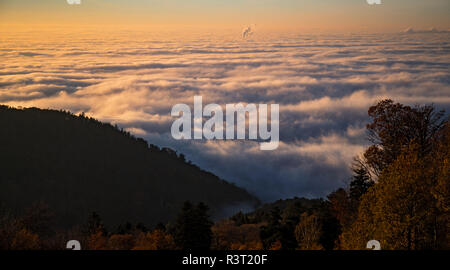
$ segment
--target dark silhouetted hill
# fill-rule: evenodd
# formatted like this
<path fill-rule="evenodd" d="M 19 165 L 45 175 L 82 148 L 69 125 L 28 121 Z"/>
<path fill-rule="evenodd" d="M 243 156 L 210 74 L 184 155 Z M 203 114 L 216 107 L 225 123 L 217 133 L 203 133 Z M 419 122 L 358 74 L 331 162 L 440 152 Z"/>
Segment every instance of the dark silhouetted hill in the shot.
<path fill-rule="evenodd" d="M 64 227 L 84 223 L 88 215 L 94 211 L 98 212 L 107 224 L 120 224 L 126 222 L 143 222 L 149 225 L 172 220 L 180 210 L 184 201 L 203 202 L 210 207 L 213 216 L 219 217 L 224 209 L 229 210 L 244 204 L 253 206 L 258 204 L 258 200 L 247 192 L 185 161 L 184 156 L 168 148 L 161 149 L 129 134 L 113 126 L 82 115 L 77 116 L 65 111 L 45 110 L 35 108 L 21 109 L 0 106 L 0 202 L 14 212 L 19 212 L 36 202 L 45 202 L 54 214 L 57 222 Z"/>

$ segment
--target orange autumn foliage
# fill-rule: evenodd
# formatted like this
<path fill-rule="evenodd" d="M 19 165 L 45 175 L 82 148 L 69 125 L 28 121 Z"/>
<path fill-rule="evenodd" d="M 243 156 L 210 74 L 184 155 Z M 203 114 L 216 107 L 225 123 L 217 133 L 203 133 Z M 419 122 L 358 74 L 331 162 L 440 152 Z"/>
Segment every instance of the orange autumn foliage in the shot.
<path fill-rule="evenodd" d="M 143 233 L 143 232 L 138 235 L 135 245 L 132 250 L 172 250 L 176 249 L 176 246 L 172 236 L 162 231 L 157 229 L 152 232 Z"/>

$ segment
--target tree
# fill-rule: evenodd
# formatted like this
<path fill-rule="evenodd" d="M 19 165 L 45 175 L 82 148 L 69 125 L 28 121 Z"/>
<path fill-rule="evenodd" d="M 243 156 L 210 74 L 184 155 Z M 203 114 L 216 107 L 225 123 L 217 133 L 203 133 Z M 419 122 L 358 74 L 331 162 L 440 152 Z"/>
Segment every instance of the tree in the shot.
<path fill-rule="evenodd" d="M 48 205 L 41 201 L 40 202 L 34 203 L 31 207 L 27 209 L 24 215 L 21 219 L 22 226 L 31 232 L 36 234 L 42 237 L 48 237 L 54 233 L 51 222 L 53 218 L 53 215 L 49 209 Z"/>
<path fill-rule="evenodd" d="M 159 229 L 155 229 L 154 231 L 145 233 L 143 232 L 139 234 L 137 238 L 136 243 L 133 249 L 136 250 L 175 250 L 176 246 L 172 236 Z"/>
<path fill-rule="evenodd" d="M 92 212 L 88 218 L 88 221 L 85 227 L 85 232 L 87 235 L 91 235 L 96 234 L 99 232 L 103 235 L 106 235 L 107 233 L 105 227 L 101 218 L 99 214 L 95 212 Z"/>
<path fill-rule="evenodd" d="M 403 105 L 399 103 L 394 103 L 391 99 L 386 99 L 369 108 L 368 113 L 372 120 L 367 126 L 369 141 L 373 143 L 364 153 L 364 162 L 370 170 L 369 172 L 376 177 L 380 176 L 383 170 L 396 160 L 403 148 L 413 142 L 419 146 L 418 150 L 421 155 L 425 155 L 431 151 L 433 138 L 441 129 L 447 120 L 444 116 L 444 111 L 436 112 L 434 106 L 430 105 L 412 107 Z"/>
<path fill-rule="evenodd" d="M 350 182 L 348 195 L 349 199 L 348 211 L 349 211 L 347 220 L 345 225 L 346 229 L 350 224 L 354 222 L 357 217 L 358 209 L 360 204 L 361 198 L 369 189 L 375 182 L 371 178 L 369 173 L 367 169 L 359 160 L 355 159 L 355 161 L 352 165 L 352 171 L 353 173 L 351 182 Z"/>
<path fill-rule="evenodd" d="M 260 250 L 263 248 L 262 243 L 260 237 L 260 225 L 256 224 L 246 224 L 238 225 L 238 223 L 230 219 L 225 219 L 214 224 L 212 228 L 213 234 L 213 240 L 212 249 L 217 250 Z"/>
<path fill-rule="evenodd" d="M 88 249 L 91 250 L 103 250 L 108 249 L 108 240 L 106 236 L 101 232 L 103 231 L 98 230 L 97 232 L 93 233 L 88 236 L 87 245 Z"/>
<path fill-rule="evenodd" d="M 181 212 L 176 221 L 174 232 L 175 243 L 182 249 L 209 249 L 211 245 L 212 233 L 211 229 L 212 223 L 208 214 L 209 209 L 204 203 L 200 203 L 195 207 L 189 201 L 185 202 Z"/>
<path fill-rule="evenodd" d="M 449 131 L 448 117 L 444 117 L 444 111 L 437 112 L 432 105 L 410 107 L 388 100 L 384 100 L 370 108 L 368 112 L 373 121 L 366 126 L 369 132 L 369 140 L 373 143 L 357 161 L 350 190 L 351 211 L 357 215 L 354 223 L 350 221 L 351 226 L 344 226 L 344 231 L 340 238 L 343 247 L 351 249 L 364 249 L 368 239 L 376 239 L 381 242 L 383 249 L 410 249 L 441 248 L 448 245 L 448 209 L 443 202 L 448 201 L 448 159 Z M 372 182 L 367 178 L 377 179 L 376 183 Z"/>
<path fill-rule="evenodd" d="M 39 236 L 36 234 L 27 229 L 24 228 L 17 231 L 13 239 L 12 240 L 11 249 L 14 250 L 36 250 L 40 248 L 40 243 Z"/>
<path fill-rule="evenodd" d="M 449 165 L 437 163 L 436 156 L 432 154 L 422 157 L 422 147 L 417 144 L 410 143 L 390 166 L 383 171 L 378 181 L 362 198 L 358 213 L 358 218 L 351 228 L 342 235 L 343 248 L 354 249 L 364 249 L 366 241 L 373 239 L 379 240 L 383 249 L 403 249 L 408 250 L 417 249 L 443 248 L 446 244 L 436 236 L 446 239 L 447 218 L 443 218 L 444 212 L 439 210 L 437 198 L 432 194 L 435 189 L 440 190 L 438 178 L 434 176 L 435 166 L 444 167 Z"/>
<path fill-rule="evenodd" d="M 283 212 L 281 216 L 282 217 L 281 230 L 281 239 L 280 239 L 283 250 L 295 250 L 298 245 L 295 236 L 295 228 L 299 220 L 300 215 L 304 210 L 301 204 L 297 203 L 293 203 L 287 205 Z"/>
<path fill-rule="evenodd" d="M 360 161 L 360 160 L 356 159 L 352 166 L 353 175 L 348 190 L 341 188 L 331 193 L 327 196 L 328 200 L 328 209 L 329 215 L 324 220 L 323 226 L 324 228 L 323 238 L 321 242 L 323 242 L 323 246 L 329 250 L 332 245 L 330 242 L 332 237 L 334 237 L 334 241 L 333 245 L 340 247 L 338 236 L 342 231 L 347 231 L 356 219 L 358 214 L 358 210 L 362 196 L 368 191 L 370 187 L 374 185 L 374 181 L 370 177 L 367 170 Z"/>
<path fill-rule="evenodd" d="M 132 233 L 134 229 L 137 229 L 129 222 L 127 222 L 124 224 L 119 225 L 116 231 L 117 234 L 128 234 Z"/>
<path fill-rule="evenodd" d="M 437 142 L 437 146 L 432 154 L 433 159 L 429 162 L 432 167 L 431 172 L 432 175 L 435 179 L 435 184 L 431 188 L 431 194 L 436 201 L 436 208 L 437 216 L 435 222 L 436 228 L 433 232 L 434 234 L 435 244 L 434 248 L 450 249 L 450 180 L 450 124 L 448 121 L 436 138 Z"/>
<path fill-rule="evenodd" d="M 12 241 L 18 230 L 22 228 L 22 225 L 19 220 L 12 215 L 8 209 L 7 209 L 2 205 L 0 205 L 0 249 L 3 250 L 8 250 L 12 248 Z"/>
<path fill-rule="evenodd" d="M 274 243 L 278 241 L 282 238 L 281 229 L 281 222 L 280 224 L 281 216 L 280 210 L 278 207 L 274 207 L 271 212 L 270 218 L 268 223 L 267 226 L 263 226 L 262 225 L 260 234 L 264 249 L 270 249 Z M 281 246 L 281 241 L 280 244 Z"/>
<path fill-rule="evenodd" d="M 350 185 L 349 198 L 350 204 L 349 219 L 342 218 L 345 206 L 341 208 L 338 220 L 345 220 L 340 240 L 344 248 L 364 248 L 368 239 L 376 239 L 382 242 L 383 248 L 402 249 L 408 249 L 435 248 L 443 245 L 437 242 L 437 234 L 441 233 L 440 239 L 448 239 L 441 234 L 447 234 L 448 228 L 444 225 L 448 220 L 445 209 L 439 207 L 439 201 L 445 201 L 445 197 L 447 181 L 439 181 L 439 179 L 448 179 L 448 173 L 441 173 L 446 171 L 446 156 L 443 145 L 448 145 L 445 141 L 448 136 L 448 117 L 444 117 L 444 111 L 437 112 L 432 105 L 410 107 L 388 100 L 384 100 L 369 109 L 368 113 L 373 121 L 367 125 L 369 141 L 373 143 L 353 165 L 353 179 Z M 333 207 L 345 205 L 345 199 L 334 196 Z"/>
<path fill-rule="evenodd" d="M 133 248 L 134 244 L 134 240 L 133 235 L 129 234 L 114 234 L 109 237 L 108 242 L 108 249 L 111 250 L 130 250 Z"/>
<path fill-rule="evenodd" d="M 323 249 L 319 241 L 322 233 L 321 228 L 321 224 L 317 215 L 313 213 L 314 214 L 308 215 L 306 212 L 301 215 L 300 220 L 298 224 L 295 229 L 295 236 L 298 243 L 298 248 L 301 250 L 318 250 Z"/>
<path fill-rule="evenodd" d="M 341 227 L 341 228 L 345 228 L 349 226 L 352 222 L 352 218 L 353 214 L 352 211 L 351 204 L 348 193 L 345 189 L 341 188 L 331 193 L 327 196 L 329 203 L 330 210 L 333 215 L 338 221 Z"/>
<path fill-rule="evenodd" d="M 357 208 L 358 207 L 361 196 L 365 194 L 370 187 L 373 186 L 374 182 L 371 178 L 367 170 L 360 164 L 356 162 L 352 166 L 352 173 L 353 171 L 352 180 L 349 186 L 349 195 L 351 203 Z"/>
<path fill-rule="evenodd" d="M 247 224 L 250 223 L 249 220 L 248 216 L 240 211 L 238 213 L 234 215 L 231 219 L 234 221 L 235 221 L 236 225 L 239 226 L 243 224 Z"/>

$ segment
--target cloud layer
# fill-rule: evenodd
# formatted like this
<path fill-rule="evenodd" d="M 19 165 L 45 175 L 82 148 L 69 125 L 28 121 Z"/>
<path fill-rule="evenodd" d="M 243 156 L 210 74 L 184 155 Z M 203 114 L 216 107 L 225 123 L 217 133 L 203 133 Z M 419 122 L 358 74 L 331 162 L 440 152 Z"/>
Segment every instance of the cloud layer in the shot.
<path fill-rule="evenodd" d="M 368 120 L 367 109 L 378 100 L 388 97 L 406 104 L 434 103 L 439 108 L 450 109 L 450 34 L 445 32 L 386 34 L 310 35 L 270 33 L 254 35 L 242 40 L 242 33 L 200 33 L 187 36 L 180 33 L 118 32 L 95 32 L 77 33 L 29 32 L 1 35 L 3 45 L 0 51 L 0 103 L 18 106 L 64 109 L 77 113 L 83 112 L 98 119 L 115 123 L 154 144 L 171 147 L 183 153 L 193 162 L 246 189 L 267 201 L 294 196 L 318 197 L 324 195 L 343 184 L 349 177 L 349 165 L 353 156 L 362 152 L 366 143 L 364 126 Z M 249 141 L 174 141 L 170 135 L 170 127 L 174 119 L 170 115 L 171 107 L 179 102 L 192 105 L 194 95 L 202 95 L 204 103 L 280 103 L 280 147 L 274 152 L 261 152 L 258 143 Z"/>

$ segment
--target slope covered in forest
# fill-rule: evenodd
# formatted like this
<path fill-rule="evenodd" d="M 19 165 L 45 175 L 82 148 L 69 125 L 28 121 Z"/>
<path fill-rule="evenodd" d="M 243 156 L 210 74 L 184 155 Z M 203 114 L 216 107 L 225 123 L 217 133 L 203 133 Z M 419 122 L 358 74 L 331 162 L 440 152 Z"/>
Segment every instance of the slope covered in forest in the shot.
<path fill-rule="evenodd" d="M 22 109 L 0 106 L 0 203 L 15 212 L 19 212 L 37 202 L 43 202 L 48 205 L 58 223 L 65 226 L 70 226 L 83 223 L 92 211 L 98 212 L 107 224 L 118 224 L 126 222 L 143 222 L 149 225 L 172 220 L 181 208 L 184 201 L 205 202 L 211 209 L 212 215 L 217 217 L 223 214 L 224 209 L 233 209 L 243 204 L 255 206 L 259 201 L 247 192 L 186 161 L 183 156 L 170 149 L 161 149 L 116 127 L 82 115 L 77 116 L 68 112 L 33 108 Z"/>

